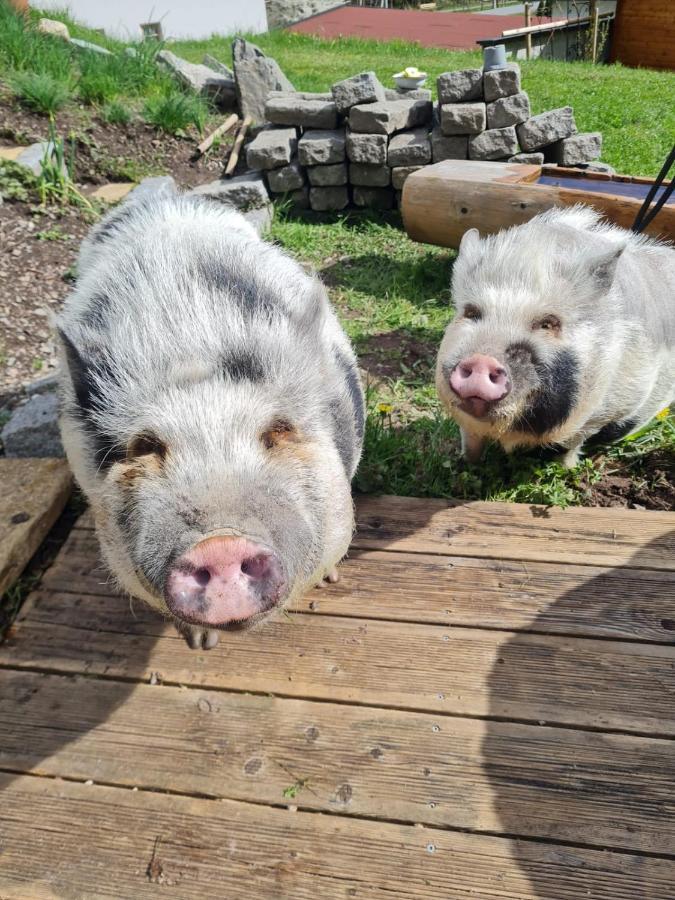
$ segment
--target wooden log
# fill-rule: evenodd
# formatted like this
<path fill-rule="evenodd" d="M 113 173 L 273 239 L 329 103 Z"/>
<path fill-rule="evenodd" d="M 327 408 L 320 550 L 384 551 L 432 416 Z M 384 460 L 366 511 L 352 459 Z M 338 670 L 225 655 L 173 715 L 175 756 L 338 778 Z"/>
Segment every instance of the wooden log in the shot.
<path fill-rule="evenodd" d="M 215 140 L 228 132 L 239 121 L 237 114 L 232 114 L 217 128 L 200 143 L 197 148 L 197 155 L 203 155 L 213 144 Z"/>
<path fill-rule="evenodd" d="M 527 31 L 525 35 L 526 51 L 526 59 L 530 61 L 532 54 L 532 41 L 531 32 Z M 531 22 L 531 14 L 530 3 L 526 2 L 524 6 L 525 29 L 529 29 Z"/>
<path fill-rule="evenodd" d="M 251 117 L 247 116 L 241 124 L 233 146 L 230 155 L 225 171 L 225 178 L 231 177 L 236 167 L 239 157 L 248 129 L 252 123 Z"/>

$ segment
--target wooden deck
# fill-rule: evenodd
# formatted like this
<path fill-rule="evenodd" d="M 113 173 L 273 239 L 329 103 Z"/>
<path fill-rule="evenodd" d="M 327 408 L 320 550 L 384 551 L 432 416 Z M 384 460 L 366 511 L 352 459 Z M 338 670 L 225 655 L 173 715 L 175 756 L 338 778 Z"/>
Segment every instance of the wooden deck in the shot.
<path fill-rule="evenodd" d="M 285 898 L 419 898 L 669 900 L 675 889 L 675 514 L 592 509 L 562 511 L 516 505 L 367 497 L 358 506 L 359 530 L 339 585 L 311 593 L 296 612 L 246 634 L 226 634 L 213 652 L 193 652 L 154 613 L 110 592 L 99 564 L 90 519 L 83 517 L 0 649 L 0 899 L 13 898 Z"/>

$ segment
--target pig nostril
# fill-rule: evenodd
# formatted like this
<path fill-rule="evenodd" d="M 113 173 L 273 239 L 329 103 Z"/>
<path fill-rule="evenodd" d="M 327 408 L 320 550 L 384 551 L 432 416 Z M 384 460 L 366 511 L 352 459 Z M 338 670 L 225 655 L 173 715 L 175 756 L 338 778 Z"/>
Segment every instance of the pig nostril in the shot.
<path fill-rule="evenodd" d="M 264 578 L 269 572 L 270 566 L 269 556 L 264 553 L 259 555 L 245 559 L 241 564 L 241 571 L 245 574 L 254 579 Z"/>
<path fill-rule="evenodd" d="M 499 369 L 490 373 L 489 378 L 492 383 L 496 383 L 504 377 L 505 373 L 505 369 Z"/>
<path fill-rule="evenodd" d="M 470 367 L 466 366 L 461 366 L 460 369 L 460 375 L 464 378 L 469 378 L 472 374 L 473 370 Z"/>
<path fill-rule="evenodd" d="M 209 571 L 205 568 L 200 568 L 195 571 L 194 576 L 197 583 L 200 587 L 206 587 L 211 579 L 211 575 Z"/>

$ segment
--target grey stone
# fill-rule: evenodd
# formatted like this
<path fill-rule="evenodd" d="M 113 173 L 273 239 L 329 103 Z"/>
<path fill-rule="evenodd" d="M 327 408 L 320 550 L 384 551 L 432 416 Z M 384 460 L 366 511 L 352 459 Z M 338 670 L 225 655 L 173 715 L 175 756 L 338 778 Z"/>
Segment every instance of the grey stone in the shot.
<path fill-rule="evenodd" d="M 498 129 L 491 129 L 469 138 L 468 149 L 469 158 L 475 160 L 498 160 L 514 155 L 518 150 L 518 143 L 514 126 Z"/>
<path fill-rule="evenodd" d="M 248 168 L 254 170 L 264 170 L 282 167 L 289 164 L 297 148 L 297 134 L 295 128 L 272 127 L 262 130 L 248 146 L 246 156 Z"/>
<path fill-rule="evenodd" d="M 269 92 L 268 99 L 280 98 L 304 100 L 311 100 L 333 102 L 333 96 L 331 92 L 307 92 L 283 90 L 274 90 Z"/>
<path fill-rule="evenodd" d="M 460 103 L 444 104 L 440 106 L 440 115 L 441 131 L 447 136 L 479 133 L 486 128 L 486 105 L 482 103 Z"/>
<path fill-rule="evenodd" d="M 269 195 L 262 174 L 258 172 L 251 172 L 228 179 L 222 179 L 194 188 L 190 193 L 215 199 L 242 210 L 247 210 L 267 207 L 269 203 Z"/>
<path fill-rule="evenodd" d="M 544 162 L 544 154 L 540 152 L 524 153 L 524 152 L 513 155 L 508 161 L 518 163 L 525 164 L 542 165 Z"/>
<path fill-rule="evenodd" d="M 592 133 L 586 133 L 576 134 L 555 143 L 546 148 L 546 158 L 548 162 L 553 162 L 559 165 L 568 167 L 590 162 L 598 158 L 602 151 L 602 135 L 599 131 Z"/>
<path fill-rule="evenodd" d="M 241 38 L 236 38 L 233 42 L 233 63 L 237 100 L 242 117 L 250 116 L 254 123 L 264 122 L 264 108 L 270 91 L 294 91 L 293 85 L 286 77 L 275 60 L 267 57 L 257 46 Z"/>
<path fill-rule="evenodd" d="M 510 125 L 516 125 L 525 122 L 530 116 L 530 104 L 528 94 L 522 91 L 511 96 L 499 99 L 487 105 L 487 129 L 506 127 Z"/>
<path fill-rule="evenodd" d="M 368 71 L 351 77 L 336 83 L 332 87 L 332 93 L 337 109 L 341 114 L 345 114 L 353 107 L 357 105 L 385 101 L 385 90 L 374 72 Z"/>
<path fill-rule="evenodd" d="M 236 97 L 235 84 L 232 77 L 217 73 L 207 66 L 188 62 L 167 50 L 161 50 L 157 55 L 157 59 L 173 72 L 180 83 L 192 92 L 213 102 L 221 109 L 232 109 L 236 104 Z"/>
<path fill-rule="evenodd" d="M 161 176 L 148 177 L 142 180 L 127 196 L 126 202 L 132 199 L 135 200 L 141 199 L 151 194 L 164 195 L 175 194 L 178 189 L 175 181 L 173 177 L 169 175 Z"/>
<path fill-rule="evenodd" d="M 35 394 L 24 404 L 16 408 L 9 421 L 2 430 L 1 436 L 7 457 L 61 457 L 65 455 L 61 441 L 58 423 L 59 409 L 58 396 L 52 392 Z"/>
<path fill-rule="evenodd" d="M 205 66 L 221 75 L 225 76 L 234 82 L 234 72 L 226 65 L 208 53 L 203 55 L 202 64 Z"/>
<path fill-rule="evenodd" d="M 287 195 L 287 199 L 291 202 L 293 206 L 299 209 L 310 209 L 309 188 L 306 186 L 301 189 L 292 192 Z"/>
<path fill-rule="evenodd" d="M 138 58 L 138 52 L 136 48 L 131 46 L 124 47 L 124 53 L 127 57 L 132 58 Z"/>
<path fill-rule="evenodd" d="M 410 128 L 425 124 L 431 120 L 432 112 L 432 102 L 421 100 L 399 100 L 395 101 L 378 102 L 352 107 L 349 114 L 349 124 L 352 131 L 370 134 L 390 134 L 403 129 Z"/>
<path fill-rule="evenodd" d="M 439 104 L 444 104 L 475 101 L 483 99 L 483 73 L 481 69 L 465 69 L 441 74 L 437 80 L 437 89 Z"/>
<path fill-rule="evenodd" d="M 391 175 L 391 171 L 389 167 L 385 165 L 372 165 L 357 163 L 351 163 L 349 167 L 349 180 L 353 185 L 382 187 L 390 185 Z"/>
<path fill-rule="evenodd" d="M 612 175 L 616 174 L 616 169 L 608 164 L 597 160 L 590 163 L 578 164 L 577 167 L 588 171 L 602 173 Z"/>
<path fill-rule="evenodd" d="M 70 38 L 70 43 L 79 49 L 96 53 L 100 55 L 112 56 L 113 55 L 110 50 L 99 45 L 80 39 L 74 38 Z"/>
<path fill-rule="evenodd" d="M 567 106 L 536 115 L 517 127 L 517 134 L 522 150 L 527 152 L 540 149 L 555 142 L 569 137 L 577 131 L 572 108 Z"/>
<path fill-rule="evenodd" d="M 410 166 L 403 166 L 392 168 L 391 176 L 392 182 L 392 186 L 398 191 L 402 190 L 404 183 L 411 174 L 424 168 L 424 165 L 414 165 Z"/>
<path fill-rule="evenodd" d="M 338 116 L 336 106 L 332 101 L 299 99 L 292 97 L 277 96 L 267 100 L 265 107 L 265 119 L 274 124 L 300 126 L 308 128 L 336 129 L 338 122 Z"/>
<path fill-rule="evenodd" d="M 347 184 L 348 180 L 347 162 L 334 164 L 314 166 L 307 169 L 309 181 L 312 186 L 333 186 Z"/>
<path fill-rule="evenodd" d="M 266 0 L 265 5 L 269 30 L 282 28 L 338 6 L 343 5 L 341 0 Z"/>
<path fill-rule="evenodd" d="M 397 166 L 407 166 L 422 165 L 431 162 L 431 146 L 428 129 L 415 129 L 411 131 L 401 132 L 391 138 L 388 147 L 387 162 L 390 167 Z"/>
<path fill-rule="evenodd" d="M 385 88 L 385 100 L 411 99 L 432 101 L 432 91 L 425 88 L 420 88 L 408 90 L 400 88 L 393 89 Z"/>
<path fill-rule="evenodd" d="M 289 165 L 269 171 L 267 177 L 270 190 L 277 193 L 285 193 L 292 190 L 300 189 L 304 184 L 304 171 L 297 160 L 293 160 Z"/>
<path fill-rule="evenodd" d="M 310 206 L 313 211 L 331 211 L 344 209 L 349 203 L 349 192 L 347 186 L 335 186 L 333 187 L 311 187 L 309 192 Z"/>
<path fill-rule="evenodd" d="M 298 159 L 305 166 L 333 164 L 344 161 L 346 148 L 346 137 L 344 129 L 336 130 L 306 130 L 298 143 Z"/>
<path fill-rule="evenodd" d="M 468 154 L 468 136 L 444 136 L 440 129 L 440 126 L 435 126 L 431 133 L 432 159 L 434 163 L 449 159 L 466 159 Z"/>
<path fill-rule="evenodd" d="M 498 99 L 516 94 L 521 91 L 520 68 L 518 64 L 512 64 L 503 69 L 495 70 L 484 73 L 483 80 L 483 85 L 484 95 L 486 102 L 492 102 Z"/>
<path fill-rule="evenodd" d="M 387 210 L 393 208 L 395 198 L 392 188 L 356 186 L 353 190 L 353 200 L 355 205 L 360 207 Z"/>
<path fill-rule="evenodd" d="M 47 156 L 52 157 L 55 151 L 55 145 L 50 140 L 33 144 L 29 146 L 18 155 L 15 160 L 16 163 L 29 169 L 37 176 L 41 174 L 44 160 Z M 65 161 L 63 167 L 65 171 Z"/>
<path fill-rule="evenodd" d="M 59 376 L 58 371 L 44 376 L 24 385 L 24 389 L 27 396 L 32 396 L 36 394 L 51 392 L 56 391 L 59 385 Z"/>
<path fill-rule="evenodd" d="M 366 134 L 354 133 L 350 129 L 347 133 L 346 148 L 347 156 L 351 162 L 375 165 L 381 165 L 386 164 L 388 139 L 386 134 Z"/>
<path fill-rule="evenodd" d="M 272 223 L 274 215 L 273 205 L 269 202 L 267 206 L 243 211 L 242 214 L 248 223 L 256 230 L 258 234 L 263 234 L 269 229 Z"/>
<path fill-rule="evenodd" d="M 37 31 L 43 33 L 69 40 L 70 36 L 69 30 L 66 24 L 60 21 L 47 18 L 40 18 L 38 22 Z"/>

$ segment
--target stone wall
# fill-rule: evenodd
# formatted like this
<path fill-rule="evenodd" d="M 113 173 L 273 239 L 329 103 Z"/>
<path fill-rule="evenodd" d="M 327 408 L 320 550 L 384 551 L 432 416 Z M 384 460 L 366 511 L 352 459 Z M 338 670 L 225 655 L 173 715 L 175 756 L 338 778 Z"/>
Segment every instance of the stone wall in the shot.
<path fill-rule="evenodd" d="M 268 124 L 247 147 L 247 168 L 263 173 L 271 197 L 287 196 L 298 206 L 320 211 L 343 209 L 350 205 L 388 209 L 397 205 L 405 179 L 420 167 L 448 159 L 499 160 L 521 162 L 548 162 L 568 166 L 590 163 L 600 157 L 602 138 L 599 133 L 578 134 L 571 106 L 531 116 L 528 94 L 522 90 L 518 64 L 486 73 L 478 68 L 444 73 L 437 79 L 438 101 L 434 106 L 429 89 L 406 92 L 385 89 L 372 71 L 360 74 L 333 85 L 329 93 L 306 93 L 291 91 L 270 91 L 264 108 Z"/>

